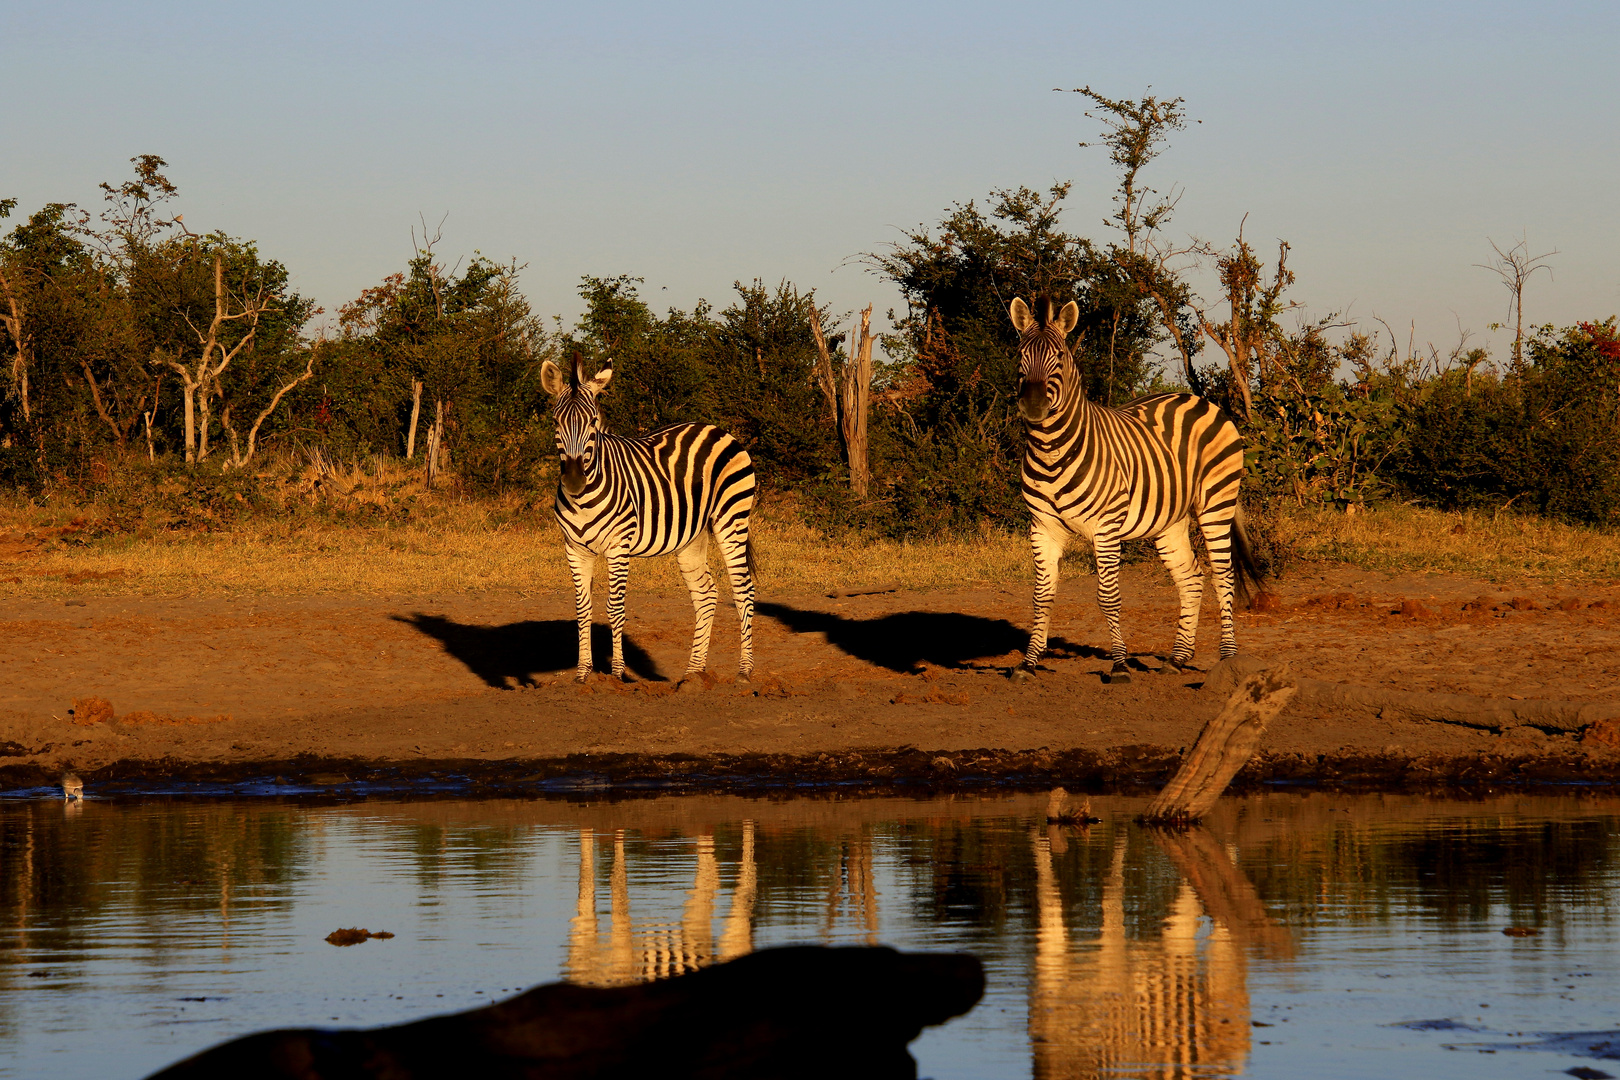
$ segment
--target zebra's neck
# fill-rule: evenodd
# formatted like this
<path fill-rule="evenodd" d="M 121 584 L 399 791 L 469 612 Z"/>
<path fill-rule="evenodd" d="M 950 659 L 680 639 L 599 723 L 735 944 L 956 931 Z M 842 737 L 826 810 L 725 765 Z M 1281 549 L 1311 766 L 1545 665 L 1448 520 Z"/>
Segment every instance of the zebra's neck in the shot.
<path fill-rule="evenodd" d="M 1039 461 L 1050 462 L 1063 458 L 1074 444 L 1085 437 L 1090 430 L 1095 412 L 1100 408 L 1087 400 L 1079 387 L 1078 373 L 1071 368 L 1061 382 L 1062 390 L 1058 403 L 1044 420 L 1036 424 L 1026 424 L 1026 455 Z"/>

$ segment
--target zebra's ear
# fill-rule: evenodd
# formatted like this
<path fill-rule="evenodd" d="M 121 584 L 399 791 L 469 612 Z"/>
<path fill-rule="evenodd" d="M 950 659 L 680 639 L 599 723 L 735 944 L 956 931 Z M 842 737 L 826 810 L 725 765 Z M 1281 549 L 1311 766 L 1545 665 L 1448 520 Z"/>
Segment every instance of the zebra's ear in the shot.
<path fill-rule="evenodd" d="M 566 385 L 562 370 L 550 360 L 545 360 L 542 365 L 540 376 L 543 389 L 554 397 L 560 395 L 564 390 Z"/>
<path fill-rule="evenodd" d="M 1054 324 L 1061 334 L 1065 337 L 1074 330 L 1079 318 L 1079 309 L 1077 303 L 1071 299 L 1060 311 Z"/>
<path fill-rule="evenodd" d="M 1015 297 L 1010 306 L 1010 316 L 1014 326 L 1021 334 L 1027 331 L 1035 322 L 1033 315 L 1023 299 Z"/>
<path fill-rule="evenodd" d="M 586 386 L 589 391 L 593 396 L 601 394 L 606 388 L 613 374 L 612 361 L 611 357 L 604 362 L 602 367 Z"/>

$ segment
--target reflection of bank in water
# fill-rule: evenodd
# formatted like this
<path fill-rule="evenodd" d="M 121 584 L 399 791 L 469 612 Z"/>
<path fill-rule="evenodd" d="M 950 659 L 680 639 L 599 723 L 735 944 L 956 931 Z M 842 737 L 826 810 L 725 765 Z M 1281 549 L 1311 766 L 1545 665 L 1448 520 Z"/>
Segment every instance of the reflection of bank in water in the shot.
<path fill-rule="evenodd" d="M 1053 865 L 1054 848 L 1062 853 L 1063 832 L 1050 828 L 1033 836 L 1038 920 L 1029 1019 L 1034 1077 L 1064 1080 L 1104 1076 L 1156 1078 L 1237 1076 L 1242 1073 L 1249 1051 L 1250 1004 L 1247 991 L 1245 949 L 1250 942 L 1268 950 L 1287 950 L 1290 942 L 1266 916 L 1253 889 L 1207 833 L 1159 834 L 1154 838 L 1183 876 L 1156 939 L 1134 940 L 1127 936 L 1126 835 L 1118 834 L 1103 891 L 1100 934 L 1092 941 L 1072 942 Z M 1204 915 L 1212 920 L 1207 932 L 1200 933 Z"/>

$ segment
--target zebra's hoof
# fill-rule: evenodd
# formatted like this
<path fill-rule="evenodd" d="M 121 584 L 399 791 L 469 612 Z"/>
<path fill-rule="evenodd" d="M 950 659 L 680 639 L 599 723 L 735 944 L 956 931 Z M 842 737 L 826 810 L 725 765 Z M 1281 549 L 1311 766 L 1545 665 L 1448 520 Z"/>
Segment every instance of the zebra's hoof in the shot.
<path fill-rule="evenodd" d="M 1020 666 L 1010 670 L 1008 676 L 1011 681 L 1016 682 L 1024 682 L 1034 679 L 1034 672 L 1031 668 Z"/>
<path fill-rule="evenodd" d="M 700 692 L 705 688 L 702 678 L 696 675 L 690 675 L 681 679 L 676 688 L 677 693 L 687 694 Z"/>
<path fill-rule="evenodd" d="M 582 671 L 581 673 L 577 674 L 573 681 L 577 684 L 583 685 L 587 682 L 588 674 Z"/>
<path fill-rule="evenodd" d="M 1104 682 L 1110 685 L 1121 684 L 1129 684 L 1131 681 L 1131 676 L 1128 670 L 1118 669 L 1110 672 L 1104 676 Z"/>

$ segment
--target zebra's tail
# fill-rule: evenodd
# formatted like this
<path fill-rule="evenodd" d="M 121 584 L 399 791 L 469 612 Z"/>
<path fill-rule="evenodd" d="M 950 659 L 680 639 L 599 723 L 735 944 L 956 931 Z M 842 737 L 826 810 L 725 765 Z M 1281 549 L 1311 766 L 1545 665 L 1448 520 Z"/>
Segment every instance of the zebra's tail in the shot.
<path fill-rule="evenodd" d="M 1246 518 L 1240 502 L 1236 508 L 1231 531 L 1235 594 L 1237 602 L 1245 606 L 1251 606 L 1254 596 L 1259 592 L 1264 573 L 1256 557 L 1246 526 Z"/>

